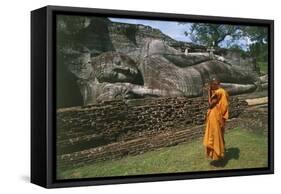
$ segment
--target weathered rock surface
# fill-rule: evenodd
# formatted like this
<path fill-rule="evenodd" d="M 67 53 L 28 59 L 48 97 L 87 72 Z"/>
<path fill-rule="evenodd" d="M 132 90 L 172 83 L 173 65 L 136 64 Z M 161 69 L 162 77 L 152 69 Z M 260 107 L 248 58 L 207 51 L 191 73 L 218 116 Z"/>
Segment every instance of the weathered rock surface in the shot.
<path fill-rule="evenodd" d="M 164 98 L 151 98 L 120 100 L 106 101 L 86 106 L 82 106 L 58 109 L 57 112 L 57 159 L 59 168 L 71 168 L 99 161 L 120 158 L 127 155 L 135 155 L 161 147 L 170 146 L 189 141 L 196 138 L 202 137 L 204 130 L 204 125 L 208 105 L 207 98 L 203 97 L 196 98 L 174 97 L 175 98 L 166 97 Z M 247 108 L 247 103 L 235 97 L 230 97 L 230 109 L 229 115 L 231 119 L 236 118 Z M 227 122 L 227 128 L 231 129 L 242 123 L 239 120 L 232 123 Z"/>
<path fill-rule="evenodd" d="M 79 90 L 75 89 L 68 89 L 68 98 L 72 98 L 72 93 L 80 93 L 84 105 L 93 103 L 104 100 L 131 98 L 157 97 L 164 96 L 170 97 L 179 96 L 192 97 L 201 96 L 203 92 L 202 87 L 211 77 L 215 76 L 219 78 L 230 94 L 236 94 L 254 91 L 256 88 L 256 83 L 259 78 L 250 59 L 243 60 L 243 64 L 238 62 L 238 56 L 234 57 L 235 61 L 231 61 L 228 54 L 211 56 L 204 47 L 174 40 L 157 29 L 142 25 L 125 24 L 110 22 L 107 18 L 87 17 L 80 17 L 75 20 L 68 18 L 74 16 L 64 16 L 58 19 L 58 58 L 59 62 L 56 66 L 67 67 L 60 71 L 59 76 L 72 72 L 73 77 L 70 79 L 76 79 Z M 68 82 L 61 79 L 60 88 L 68 88 Z M 65 106 L 82 105 L 74 101 Z M 185 53 L 186 47 L 191 53 Z M 58 96 L 59 100 L 63 96 Z"/>

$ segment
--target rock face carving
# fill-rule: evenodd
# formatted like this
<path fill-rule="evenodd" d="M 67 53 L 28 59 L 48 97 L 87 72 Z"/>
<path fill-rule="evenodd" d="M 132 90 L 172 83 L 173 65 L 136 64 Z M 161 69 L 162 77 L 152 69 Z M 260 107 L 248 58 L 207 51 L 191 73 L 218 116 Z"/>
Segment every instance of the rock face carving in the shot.
<path fill-rule="evenodd" d="M 111 22 L 105 18 L 83 17 L 77 22 L 75 30 L 72 35 L 67 26 L 75 24 L 69 22 L 68 15 L 58 19 L 58 24 L 64 27 L 58 28 L 58 57 L 66 68 L 65 71 L 71 72 L 74 78 L 76 78 L 80 91 L 70 91 L 69 98 L 73 92 L 78 92 L 82 95 L 84 105 L 98 102 L 104 100 L 110 100 L 124 98 L 138 98 L 168 96 L 172 97 L 177 96 L 195 97 L 203 95 L 203 86 L 211 77 L 216 76 L 221 80 L 223 86 L 228 90 L 230 94 L 236 94 L 254 91 L 259 78 L 257 72 L 250 68 L 254 65 L 249 62 L 248 66 L 244 66 L 232 64 L 231 60 L 219 55 L 215 55 L 211 57 L 206 48 L 188 43 L 176 41 L 165 35 L 158 30 L 147 26 L 139 25 L 117 23 Z M 79 105 L 77 104 L 69 104 L 68 106 Z M 187 47 L 189 52 L 184 52 Z"/>

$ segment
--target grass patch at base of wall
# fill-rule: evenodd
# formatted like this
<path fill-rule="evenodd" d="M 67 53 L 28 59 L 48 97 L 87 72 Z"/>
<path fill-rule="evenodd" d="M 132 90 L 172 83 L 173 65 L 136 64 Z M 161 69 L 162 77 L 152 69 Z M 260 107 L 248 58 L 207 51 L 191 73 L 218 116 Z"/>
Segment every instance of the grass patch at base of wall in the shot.
<path fill-rule="evenodd" d="M 202 143 L 202 138 L 193 141 L 188 143 L 183 143 L 176 146 L 166 147 L 156 150 L 147 152 L 143 154 L 134 156 L 127 156 L 119 160 L 106 161 L 102 162 L 98 162 L 74 169 L 70 169 L 63 171 L 58 170 L 57 178 L 60 179 L 85 178 L 132 175 L 149 174 L 169 173 L 178 172 L 207 171 L 213 170 L 232 169 L 254 168 L 267 167 L 268 163 L 267 159 L 268 157 L 268 141 L 266 135 L 254 133 L 240 128 L 232 129 L 225 134 L 226 150 L 225 159 L 219 162 L 214 163 L 205 157 L 204 150 Z"/>
<path fill-rule="evenodd" d="M 260 71 L 265 74 L 269 73 L 268 72 L 268 63 L 266 62 L 260 62 Z"/>

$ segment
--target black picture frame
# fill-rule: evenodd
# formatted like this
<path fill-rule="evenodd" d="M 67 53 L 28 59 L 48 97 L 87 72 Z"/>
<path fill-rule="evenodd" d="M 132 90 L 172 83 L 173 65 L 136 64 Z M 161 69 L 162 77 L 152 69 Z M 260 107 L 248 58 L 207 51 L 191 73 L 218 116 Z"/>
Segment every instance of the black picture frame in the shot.
<path fill-rule="evenodd" d="M 38 185 L 49 188 L 113 184 L 159 181 L 206 178 L 249 175 L 270 174 L 274 173 L 274 77 L 274 20 L 251 19 L 193 15 L 180 14 L 162 13 L 132 11 L 103 9 L 68 7 L 54 6 L 47 6 L 31 12 L 31 182 Z M 111 177 L 78 179 L 60 180 L 56 180 L 56 154 L 55 138 L 56 130 L 55 118 L 56 112 L 56 81 L 55 22 L 55 15 L 61 13 L 71 15 L 91 15 L 102 16 L 121 17 L 141 19 L 146 18 L 162 20 L 192 21 L 197 22 L 204 22 L 234 24 L 242 24 L 267 26 L 269 30 L 269 65 L 268 69 L 269 79 L 268 96 L 269 100 L 268 125 L 268 138 L 269 142 L 268 159 L 268 168 L 246 169 L 215 171 L 160 174 Z"/>

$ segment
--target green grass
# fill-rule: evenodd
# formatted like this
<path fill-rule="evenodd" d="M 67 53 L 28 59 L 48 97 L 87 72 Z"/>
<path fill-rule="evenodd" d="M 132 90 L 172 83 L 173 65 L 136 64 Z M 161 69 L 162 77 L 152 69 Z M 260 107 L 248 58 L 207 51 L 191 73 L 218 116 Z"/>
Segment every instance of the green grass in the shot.
<path fill-rule="evenodd" d="M 268 63 L 266 62 L 260 62 L 260 70 L 261 72 L 266 74 L 268 71 Z"/>
<path fill-rule="evenodd" d="M 176 146 L 163 148 L 145 153 L 141 155 L 133 156 L 128 156 L 118 160 L 101 162 L 85 166 L 79 168 L 62 171 L 58 171 L 58 178 L 61 179 L 78 178 L 101 177 L 114 176 L 133 175 L 144 174 L 165 173 L 180 172 L 203 171 L 227 169 L 255 168 L 267 166 L 267 140 L 266 136 L 241 129 L 237 128 L 229 131 L 225 134 L 226 148 L 226 155 L 224 160 L 219 163 L 212 164 L 210 160 L 205 158 L 204 151 L 202 144 L 202 138 L 189 143 L 184 143 Z"/>

